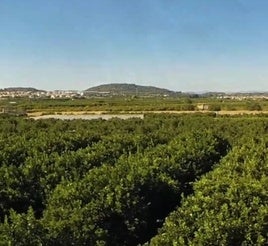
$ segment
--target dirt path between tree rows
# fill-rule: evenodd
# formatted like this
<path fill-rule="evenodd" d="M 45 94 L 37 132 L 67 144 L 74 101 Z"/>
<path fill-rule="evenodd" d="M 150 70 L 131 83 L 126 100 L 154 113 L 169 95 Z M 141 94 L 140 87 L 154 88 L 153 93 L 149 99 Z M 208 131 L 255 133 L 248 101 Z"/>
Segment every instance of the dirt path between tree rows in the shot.
<path fill-rule="evenodd" d="M 159 113 L 180 114 L 184 114 L 205 113 L 215 113 L 218 115 L 241 115 L 246 114 L 251 115 L 264 114 L 268 114 L 268 111 L 254 111 L 242 110 L 238 110 L 236 111 L 124 111 L 120 112 L 104 111 L 68 111 L 58 112 L 56 111 L 52 113 L 53 112 L 36 112 L 28 113 L 27 116 L 32 117 L 55 114 L 56 115 L 103 115 L 107 114 L 112 115 L 118 115 L 122 114 L 126 115 L 131 114 L 138 114 L 155 113 L 159 114 Z"/>

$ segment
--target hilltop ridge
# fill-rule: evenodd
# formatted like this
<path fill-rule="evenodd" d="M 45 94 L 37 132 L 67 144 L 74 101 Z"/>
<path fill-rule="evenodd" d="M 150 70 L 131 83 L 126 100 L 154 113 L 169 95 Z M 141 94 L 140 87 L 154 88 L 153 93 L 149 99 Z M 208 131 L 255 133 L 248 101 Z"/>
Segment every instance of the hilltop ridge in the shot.
<path fill-rule="evenodd" d="M 133 84 L 123 83 L 112 83 L 108 84 L 104 84 L 86 89 L 85 92 L 90 93 L 101 93 L 115 95 L 129 95 L 156 96 L 154 95 L 163 96 L 173 96 L 182 92 L 177 92 L 162 88 L 160 88 L 152 86 L 145 86 Z"/>
<path fill-rule="evenodd" d="M 5 91 L 13 92 L 14 91 L 22 91 L 27 92 L 25 91 L 34 92 L 40 91 L 44 91 L 46 90 L 41 90 L 31 87 L 6 87 L 8 88 L 6 88 L 1 89 L 0 87 L 0 90 Z"/>

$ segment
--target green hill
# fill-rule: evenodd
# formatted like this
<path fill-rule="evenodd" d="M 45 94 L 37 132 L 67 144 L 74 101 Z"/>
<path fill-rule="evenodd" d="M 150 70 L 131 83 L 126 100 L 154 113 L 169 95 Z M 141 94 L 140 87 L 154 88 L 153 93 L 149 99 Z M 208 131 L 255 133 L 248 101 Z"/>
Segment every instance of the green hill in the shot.
<path fill-rule="evenodd" d="M 14 91 L 29 92 L 34 92 L 43 91 L 45 90 L 40 90 L 35 88 L 29 87 L 7 87 L 9 88 L 0 89 L 3 91 L 14 92 Z"/>
<path fill-rule="evenodd" d="M 152 86 L 143 86 L 134 84 L 120 83 L 114 83 L 112 84 L 105 84 L 89 88 L 85 91 L 86 93 L 91 94 L 100 94 L 121 95 L 130 95 L 149 96 L 174 96 L 181 92 L 176 92 L 169 90 Z"/>

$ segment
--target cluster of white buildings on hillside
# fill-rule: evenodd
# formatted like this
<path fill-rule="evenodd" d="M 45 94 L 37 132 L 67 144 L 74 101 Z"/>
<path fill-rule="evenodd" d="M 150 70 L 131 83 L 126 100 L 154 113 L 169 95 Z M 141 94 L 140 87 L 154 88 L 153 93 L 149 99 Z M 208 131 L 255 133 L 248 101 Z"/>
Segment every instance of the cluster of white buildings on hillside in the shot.
<path fill-rule="evenodd" d="M 219 99 L 225 99 L 238 100 L 240 101 L 250 99 L 254 100 L 258 100 L 263 99 L 268 100 L 268 94 L 266 93 L 262 94 L 239 94 L 237 95 L 233 94 L 235 95 L 229 94 L 231 95 L 224 95 L 216 97 Z"/>
<path fill-rule="evenodd" d="M 0 90 L 0 98 L 46 98 L 56 99 L 57 98 L 78 98 L 83 96 L 83 92 L 76 91 L 72 90 L 62 90 L 50 91 L 30 90 L 24 90 L 26 89 L 18 90 L 20 89 L 16 90 L 2 89 L 4 90 Z"/>

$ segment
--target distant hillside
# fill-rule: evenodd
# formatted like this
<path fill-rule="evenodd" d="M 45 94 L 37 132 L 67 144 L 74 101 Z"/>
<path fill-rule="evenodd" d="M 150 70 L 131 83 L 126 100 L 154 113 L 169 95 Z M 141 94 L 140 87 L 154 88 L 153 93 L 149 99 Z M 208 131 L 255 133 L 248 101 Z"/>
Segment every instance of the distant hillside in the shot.
<path fill-rule="evenodd" d="M 12 92 L 16 91 L 31 92 L 35 92 L 42 91 L 44 90 L 39 90 L 35 88 L 29 87 L 7 87 L 9 88 L 5 88 L 1 90 L 6 91 Z"/>
<path fill-rule="evenodd" d="M 112 84 L 105 84 L 89 88 L 85 91 L 86 93 L 99 94 L 121 95 L 132 95 L 153 96 L 157 95 L 162 96 L 166 95 L 169 96 L 174 96 L 181 92 L 176 92 L 169 90 L 161 88 L 150 86 L 143 86 L 134 84 L 120 83 L 116 83 Z"/>

